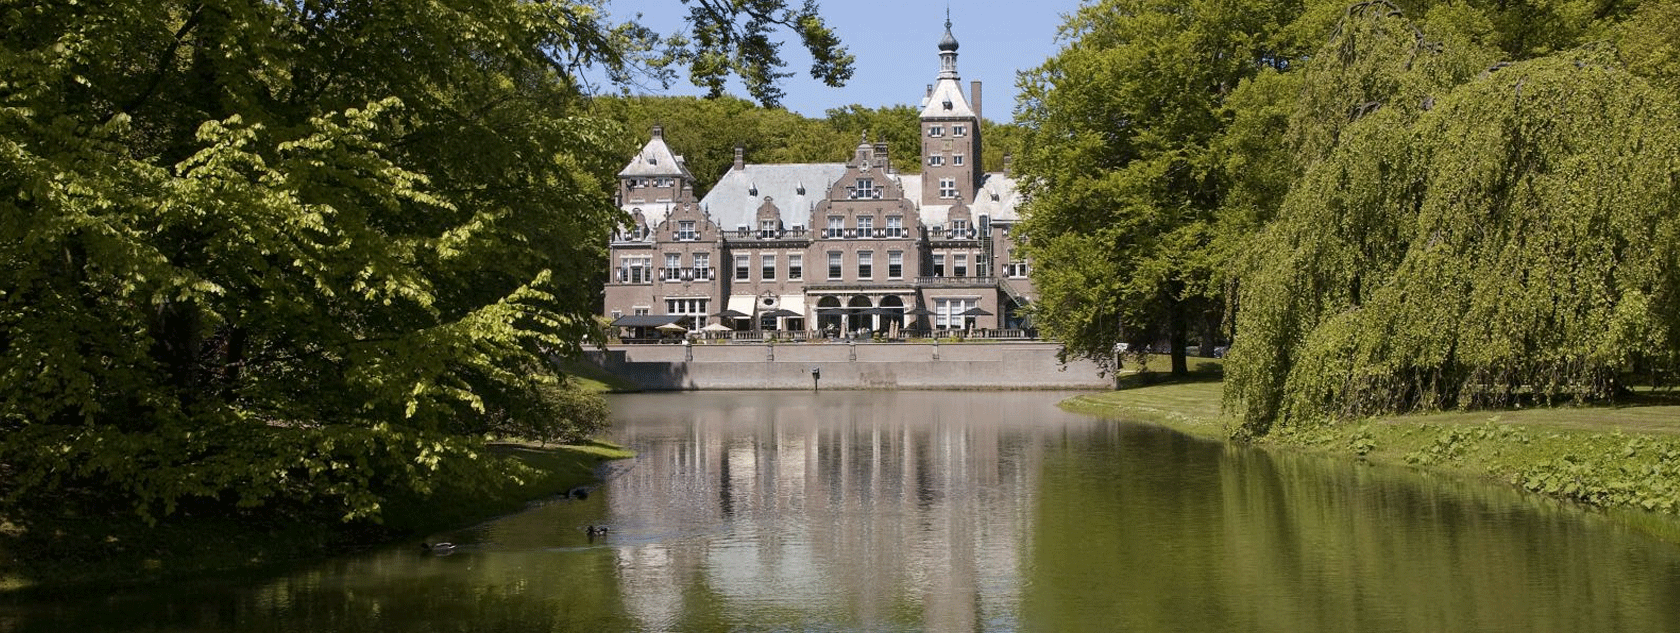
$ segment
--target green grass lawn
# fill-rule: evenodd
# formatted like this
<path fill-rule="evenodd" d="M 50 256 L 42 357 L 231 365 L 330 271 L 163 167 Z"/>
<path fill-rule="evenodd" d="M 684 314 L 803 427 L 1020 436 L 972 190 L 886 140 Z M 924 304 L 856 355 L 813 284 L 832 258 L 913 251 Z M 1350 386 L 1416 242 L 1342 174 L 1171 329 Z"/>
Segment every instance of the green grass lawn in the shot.
<path fill-rule="evenodd" d="M 1537 493 L 1606 508 L 1680 516 L 1680 403 L 1667 393 L 1638 394 L 1620 405 L 1536 407 L 1496 411 L 1463 411 L 1391 416 L 1276 429 L 1258 444 L 1311 451 L 1348 458 L 1408 465 L 1496 479 Z M 1124 375 L 1119 391 L 1075 397 L 1063 403 L 1065 409 L 1094 415 L 1166 426 L 1198 437 L 1228 439 L 1238 420 L 1221 412 L 1221 383 L 1218 363 L 1203 361 L 1191 377 L 1175 379 L 1156 373 Z M 1680 534 L 1663 534 L 1665 538 L 1680 541 Z"/>

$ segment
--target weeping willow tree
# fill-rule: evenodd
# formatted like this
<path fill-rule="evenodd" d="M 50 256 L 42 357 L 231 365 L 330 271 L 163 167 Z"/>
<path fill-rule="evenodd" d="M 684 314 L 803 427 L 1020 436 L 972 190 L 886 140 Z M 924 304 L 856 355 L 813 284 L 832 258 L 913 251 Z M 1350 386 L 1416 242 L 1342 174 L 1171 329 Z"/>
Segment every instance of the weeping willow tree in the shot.
<path fill-rule="evenodd" d="M 1228 363 L 1227 404 L 1242 416 L 1244 434 L 1263 435 L 1275 424 L 1413 410 L 1504 406 L 1523 401 L 1612 399 L 1621 388 L 1617 378 L 1636 361 L 1665 365 L 1675 360 L 1677 280 L 1680 143 L 1673 99 L 1608 63 L 1609 55 L 1576 50 L 1464 76 L 1484 55 L 1462 38 L 1412 29 L 1395 11 L 1351 14 L 1336 38 L 1313 61 L 1292 127 L 1306 166 L 1240 273 L 1236 341 Z"/>

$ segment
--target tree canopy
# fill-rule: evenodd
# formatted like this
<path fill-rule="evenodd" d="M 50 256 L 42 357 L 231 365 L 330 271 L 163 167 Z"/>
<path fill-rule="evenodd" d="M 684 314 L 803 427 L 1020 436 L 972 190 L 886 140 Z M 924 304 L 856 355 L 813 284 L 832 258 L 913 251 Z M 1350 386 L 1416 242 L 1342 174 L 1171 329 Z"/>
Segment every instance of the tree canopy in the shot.
<path fill-rule="evenodd" d="M 574 351 L 593 329 L 593 285 L 608 232 L 620 219 L 605 192 L 633 147 L 619 125 L 593 112 L 575 77 L 583 65 L 622 71 L 634 64 L 636 27 L 608 23 L 593 3 L 510 0 L 311 0 L 298 2 L 170 1 L 147 3 L 4 2 L 0 14 L 0 181 L 10 194 L 0 201 L 0 490 L 11 501 L 73 485 L 105 488 L 154 518 L 190 499 L 253 505 L 300 502 L 339 510 L 345 518 L 377 517 L 384 494 L 431 490 L 441 469 L 477 462 L 484 432 L 515 427 L 552 440 L 556 421 L 573 420 L 582 433 L 600 423 L 600 408 L 565 393 L 548 358 Z M 798 21 L 819 48 L 833 49 L 807 7 Z M 762 35 L 759 26 L 729 23 L 716 28 Z"/>
<path fill-rule="evenodd" d="M 1612 398 L 1623 390 L 1629 370 L 1671 367 L 1674 361 L 1675 210 L 1676 78 L 1673 0 L 1625 4 L 1564 0 L 1520 3 L 1348 2 L 1256 2 L 1244 7 L 1157 4 L 1131 0 L 1097 2 L 1069 20 L 1064 51 L 1025 78 L 1027 230 L 1041 290 L 1040 323 L 1084 357 L 1112 358 L 1114 344 L 1181 340 L 1173 320 L 1217 301 L 1228 311 L 1227 405 L 1243 417 L 1243 434 L 1262 435 L 1276 425 L 1398 411 Z"/>

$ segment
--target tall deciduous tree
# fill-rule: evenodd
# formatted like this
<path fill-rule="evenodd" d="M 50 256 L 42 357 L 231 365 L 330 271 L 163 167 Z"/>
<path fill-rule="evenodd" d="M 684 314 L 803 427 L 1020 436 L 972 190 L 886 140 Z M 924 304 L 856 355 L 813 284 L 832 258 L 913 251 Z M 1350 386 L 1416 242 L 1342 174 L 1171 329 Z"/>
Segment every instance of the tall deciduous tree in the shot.
<path fill-rule="evenodd" d="M 1079 10 L 1062 29 L 1068 46 L 1042 66 L 1024 76 L 1018 119 L 1025 129 L 1015 166 L 1028 199 L 1024 229 L 1041 297 L 1036 318 L 1040 328 L 1063 341 L 1070 354 L 1089 358 L 1113 369 L 1118 345 L 1169 342 L 1174 373 L 1186 372 L 1186 345 L 1195 331 L 1209 347 L 1220 320 L 1222 268 L 1213 251 L 1214 223 L 1229 185 L 1214 143 L 1229 121 L 1221 105 L 1243 79 L 1291 60 L 1275 36 L 1301 8 L 1297 2 L 1170 2 L 1151 0 L 1105 0 Z"/>
<path fill-rule="evenodd" d="M 440 467 L 477 458 L 481 434 L 515 417 L 585 415 L 594 408 L 556 394 L 547 356 L 572 350 L 592 328 L 589 272 L 598 268 L 607 231 L 620 219 L 603 192 L 632 146 L 612 123 L 590 115 L 572 77 L 579 63 L 621 68 L 631 53 L 626 29 L 604 22 L 592 3 L 508 0 L 173 0 L 156 2 L 7 2 L 0 6 L 0 191 L 0 304 L 0 490 L 11 500 L 74 483 L 110 489 L 153 517 L 190 498 L 254 505 L 280 501 L 320 504 L 352 517 L 377 516 L 384 493 L 429 490 Z"/>
<path fill-rule="evenodd" d="M 1477 36 L 1466 13 L 1445 14 L 1439 6 L 1420 28 L 1389 7 L 1353 13 L 1309 66 L 1292 131 L 1315 141 L 1277 216 L 1253 244 L 1256 265 L 1242 273 L 1236 340 L 1228 366 L 1227 401 L 1244 417 L 1243 433 L 1261 435 L 1276 425 L 1407 410 L 1508 405 L 1528 400 L 1597 399 L 1615 396 L 1620 374 L 1637 360 L 1671 365 L 1680 342 L 1675 329 L 1680 193 L 1671 173 L 1680 156 L 1674 99 L 1615 66 L 1612 53 L 1587 48 L 1488 68 L 1503 51 L 1476 46 L 1499 38 Z"/>

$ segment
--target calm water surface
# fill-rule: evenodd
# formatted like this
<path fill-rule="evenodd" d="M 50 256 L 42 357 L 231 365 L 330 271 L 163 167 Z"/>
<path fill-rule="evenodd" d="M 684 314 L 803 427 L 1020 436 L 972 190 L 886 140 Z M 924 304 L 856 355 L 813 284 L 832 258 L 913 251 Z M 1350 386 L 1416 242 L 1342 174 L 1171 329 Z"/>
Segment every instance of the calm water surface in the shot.
<path fill-rule="evenodd" d="M 1433 478 L 1413 472 L 1197 441 L 1165 430 L 1064 414 L 1052 405 L 1068 394 L 940 392 L 710 393 L 616 395 L 617 438 L 641 453 L 585 501 L 553 501 L 518 515 L 445 536 L 465 546 L 450 556 L 423 555 L 410 545 L 324 562 L 276 576 L 211 580 L 41 604 L 0 604 L 0 633 L 95 631 L 1456 631 L 1680 631 L 1680 551 L 1570 507 L 1534 499 L 1500 486 Z M 610 525 L 608 536 L 590 539 L 587 525 Z"/>

